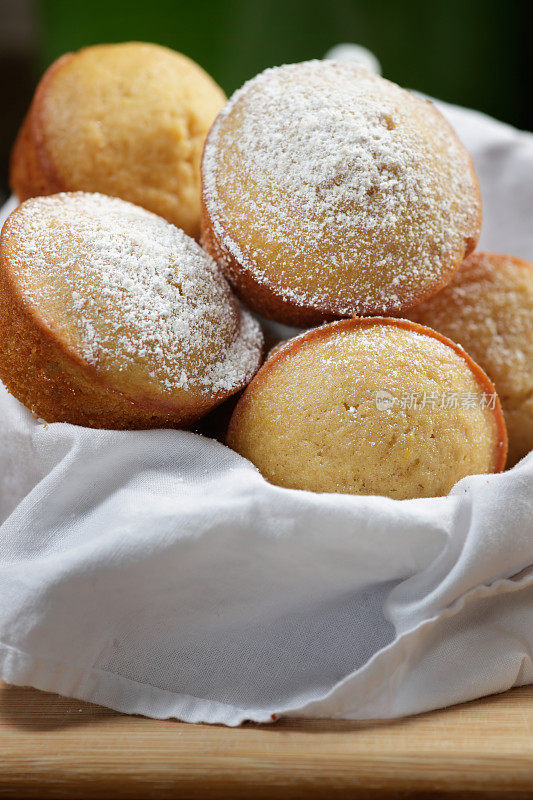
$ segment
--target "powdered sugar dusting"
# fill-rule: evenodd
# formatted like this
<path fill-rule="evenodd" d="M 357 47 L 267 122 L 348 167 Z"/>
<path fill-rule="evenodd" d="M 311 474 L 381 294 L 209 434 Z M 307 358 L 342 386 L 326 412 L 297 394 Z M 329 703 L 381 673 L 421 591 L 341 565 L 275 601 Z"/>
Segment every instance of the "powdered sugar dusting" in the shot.
<path fill-rule="evenodd" d="M 398 392 L 416 388 L 421 376 L 431 381 L 435 389 L 451 388 L 460 373 L 473 387 L 477 387 L 477 382 L 465 360 L 451 347 L 437 338 L 416 330 L 406 329 L 389 321 L 376 318 L 376 323 L 368 326 L 346 328 L 328 324 L 312 331 L 306 331 L 278 346 L 275 353 L 280 354 L 289 350 L 294 350 L 290 365 L 297 363 L 301 351 L 303 363 L 307 363 L 308 357 L 305 349 L 294 348 L 295 343 L 308 341 L 317 360 L 319 372 L 324 375 L 326 380 L 333 375 L 350 375 L 350 386 L 364 394 L 368 392 L 368 376 L 357 369 L 357 359 L 364 358 L 372 367 L 373 374 L 386 381 L 381 387 Z M 305 385 L 304 372 L 299 372 L 298 379 Z M 324 336 L 316 337 L 315 331 L 323 332 Z"/>
<path fill-rule="evenodd" d="M 321 408 L 326 420 L 335 405 L 342 419 L 347 415 L 360 423 L 365 442 L 372 447 L 388 442 L 387 425 L 392 424 L 399 440 L 404 425 L 410 436 L 413 415 L 419 413 L 430 425 L 433 412 L 452 425 L 453 409 L 460 416 L 463 412 L 484 418 L 492 435 L 496 427 L 490 396 L 462 355 L 440 339 L 417 330 L 407 329 L 386 319 L 376 318 L 373 325 L 351 326 L 331 324 L 301 334 L 277 348 L 270 358 L 278 363 L 268 370 L 268 360 L 264 371 L 268 376 L 280 369 L 282 374 L 290 374 L 290 384 L 299 387 L 298 395 L 304 408 L 314 396 L 316 408 Z M 280 401 L 271 409 L 271 418 L 282 430 L 287 412 L 283 391 L 279 390 Z M 460 392 L 468 396 L 470 402 L 459 408 L 459 404 L 445 405 L 447 394 L 458 396 Z M 378 402 L 380 394 L 390 397 L 394 401 L 383 409 Z M 380 418 L 385 428 L 376 430 L 373 421 L 368 429 L 366 422 Z M 331 395 L 331 404 L 324 408 L 321 392 Z M 419 448 L 429 434 L 427 428 L 420 431 Z M 422 401 L 418 406 L 408 401 L 409 395 Z M 369 435 L 370 430 L 385 437 L 378 440 Z M 261 371 L 256 381 L 261 386 Z"/>
<path fill-rule="evenodd" d="M 258 324 L 239 307 L 213 260 L 182 231 L 152 213 L 116 198 L 82 192 L 35 198 L 24 203 L 7 224 L 17 235 L 13 267 L 26 297 L 36 307 L 43 321 L 60 332 L 62 337 L 83 359 L 104 373 L 111 373 L 130 384 L 138 380 L 160 393 L 192 389 L 211 396 L 231 392 L 248 382 L 258 367 L 262 338 Z"/>
<path fill-rule="evenodd" d="M 530 402 L 533 395 L 533 264 L 509 256 L 487 253 L 476 253 L 467 259 L 444 290 L 412 310 L 409 315 L 412 320 L 432 327 L 462 345 L 494 382 L 504 404 L 510 400 Z"/>
<path fill-rule="evenodd" d="M 445 494 L 463 475 L 494 471 L 501 465 L 505 441 L 501 438 L 500 413 L 496 401 L 475 369 L 462 354 L 430 334 L 405 322 L 378 318 L 343 321 L 314 329 L 293 339 L 269 358 L 239 402 L 228 432 L 228 444 L 253 462 L 268 480 L 286 487 L 317 491 L 388 495 L 399 499 Z"/>
<path fill-rule="evenodd" d="M 477 236 L 479 221 L 478 190 L 468 155 L 445 121 L 424 101 L 352 64 L 316 61 L 266 70 L 238 91 L 218 117 L 207 139 L 203 162 L 203 196 L 215 234 L 223 250 L 278 295 L 297 304 L 319 308 L 334 307 L 337 314 L 397 312 L 433 287 L 441 284 L 464 256 L 466 240 Z"/>

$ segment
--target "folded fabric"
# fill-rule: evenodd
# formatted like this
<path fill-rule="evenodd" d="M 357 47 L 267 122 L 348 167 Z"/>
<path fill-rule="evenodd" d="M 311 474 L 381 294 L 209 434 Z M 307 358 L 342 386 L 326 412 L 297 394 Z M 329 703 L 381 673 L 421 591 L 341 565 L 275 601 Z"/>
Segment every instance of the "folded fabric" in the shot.
<path fill-rule="evenodd" d="M 235 725 L 245 720 L 268 721 L 281 714 L 356 718 L 391 717 L 428 710 L 533 681 L 533 452 L 508 473 L 463 478 L 447 497 L 400 501 L 379 497 L 316 494 L 273 487 L 246 461 L 213 439 L 183 431 L 102 432 L 37 420 L 0 386 L 0 676 L 5 680 L 88 700 L 125 712 Z M 533 259 L 533 138 L 475 112 L 440 105 L 473 155 L 484 198 L 483 247 Z"/>

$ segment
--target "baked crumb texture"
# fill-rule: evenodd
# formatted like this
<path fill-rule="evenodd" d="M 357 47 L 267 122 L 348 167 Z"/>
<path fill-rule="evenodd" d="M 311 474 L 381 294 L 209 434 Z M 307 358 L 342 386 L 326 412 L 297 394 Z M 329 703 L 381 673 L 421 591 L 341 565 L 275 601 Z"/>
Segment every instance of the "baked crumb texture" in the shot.
<path fill-rule="evenodd" d="M 202 163 L 202 239 L 205 247 L 221 265 L 237 292 L 254 311 L 290 325 L 309 325 L 344 316 L 400 313 L 443 287 L 477 243 L 481 221 L 480 191 L 470 157 L 449 124 L 430 103 L 351 63 L 312 61 L 265 70 L 238 90 L 219 114 L 207 138 Z"/>
<path fill-rule="evenodd" d="M 266 479 L 283 487 L 316 491 L 384 495 L 399 499 L 445 495 L 465 475 L 502 471 L 507 449 L 505 426 L 499 402 L 489 379 L 462 349 L 433 330 L 403 320 L 375 317 L 346 320 L 325 325 L 292 339 L 269 357 L 239 400 L 228 430 L 227 444 L 256 465 Z M 386 408 L 378 408 L 377 400 L 386 395 L 395 398 Z"/>
<path fill-rule="evenodd" d="M 1 345 L 0 378 L 17 398 L 46 421 L 64 421 L 101 428 L 138 428 L 188 425 L 247 384 L 260 364 L 262 337 L 258 323 L 241 308 L 213 260 L 181 230 L 152 213 L 117 198 L 79 192 L 30 199 L 17 208 L 6 221 L 0 242 L 0 341 Z"/>
<path fill-rule="evenodd" d="M 501 401 L 509 438 L 508 466 L 512 466 L 533 448 L 533 264 L 511 256 L 480 252 L 468 257 L 445 289 L 409 312 L 409 319 L 434 328 L 461 345 L 485 371 L 494 383 Z"/>
<path fill-rule="evenodd" d="M 38 195 L 80 190 L 117 196 L 153 211 L 198 239 L 200 228 L 200 160 L 206 133 L 226 99 L 224 93 L 198 65 L 181 54 L 153 44 L 124 43 L 88 47 L 60 58 L 46 72 L 39 84 L 13 150 L 10 173 L 13 192 L 22 200 Z"/>

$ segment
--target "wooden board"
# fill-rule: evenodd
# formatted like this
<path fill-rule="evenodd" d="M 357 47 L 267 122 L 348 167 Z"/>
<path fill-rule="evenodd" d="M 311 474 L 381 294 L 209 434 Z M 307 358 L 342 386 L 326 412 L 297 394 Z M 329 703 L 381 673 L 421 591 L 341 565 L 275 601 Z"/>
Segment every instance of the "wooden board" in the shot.
<path fill-rule="evenodd" d="M 153 720 L 119 714 L 106 709 L 54 695 L 0 684 L 0 798 L 158 798 L 289 798 L 338 797 L 355 798 L 444 797 L 533 798 L 533 687 L 523 688 L 472 703 L 395 722 L 370 722 L 282 720 L 271 726 L 247 725 L 238 729 Z"/>

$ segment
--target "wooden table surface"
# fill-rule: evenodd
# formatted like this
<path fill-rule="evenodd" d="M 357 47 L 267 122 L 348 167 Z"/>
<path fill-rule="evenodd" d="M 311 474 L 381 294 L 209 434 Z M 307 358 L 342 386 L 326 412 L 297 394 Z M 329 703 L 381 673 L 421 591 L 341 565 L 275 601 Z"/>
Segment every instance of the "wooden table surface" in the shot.
<path fill-rule="evenodd" d="M 0 684 L 0 798 L 6 798 L 154 798 L 282 798 L 344 797 L 349 798 L 444 798 L 533 798 L 533 686 L 452 708 L 399 721 L 362 723 L 319 720 L 282 720 L 268 727 L 250 724 L 237 729 L 154 720 L 121 714 L 86 703 L 28 689 Z"/>

